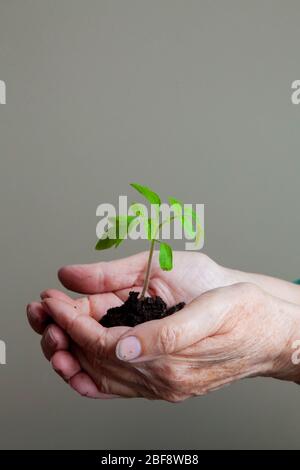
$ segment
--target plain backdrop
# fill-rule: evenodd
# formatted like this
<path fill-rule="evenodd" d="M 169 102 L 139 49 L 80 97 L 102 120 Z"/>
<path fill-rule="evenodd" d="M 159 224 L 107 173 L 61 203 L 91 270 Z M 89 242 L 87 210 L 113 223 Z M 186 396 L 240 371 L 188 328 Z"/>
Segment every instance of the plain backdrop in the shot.
<path fill-rule="evenodd" d="M 1 297 L 0 338 L 7 343 L 7 366 L 0 366 L 0 448 L 84 449 L 165 448 L 298 448 L 300 432 L 300 386 L 268 379 L 248 379 L 209 395 L 176 405 L 142 400 L 95 401 L 81 398 L 56 376 L 40 351 L 39 337 L 32 332 L 26 322 L 25 305 L 47 287 L 59 287 L 55 272 L 61 265 L 115 258 L 146 248 L 144 243 L 127 242 L 117 251 L 102 253 L 94 252 L 97 205 L 102 202 L 116 202 L 119 194 L 135 196 L 128 186 L 132 180 L 149 185 L 165 196 L 171 194 L 188 202 L 205 203 L 206 229 L 205 252 L 221 264 L 245 270 L 267 273 L 291 280 L 300 276 L 299 249 L 299 175 L 300 171 L 299 142 L 300 106 L 291 104 L 291 83 L 299 78 L 300 2 L 295 0 L 0 0 L 0 78 L 7 84 L 7 105 L 0 105 L 0 281 Z"/>

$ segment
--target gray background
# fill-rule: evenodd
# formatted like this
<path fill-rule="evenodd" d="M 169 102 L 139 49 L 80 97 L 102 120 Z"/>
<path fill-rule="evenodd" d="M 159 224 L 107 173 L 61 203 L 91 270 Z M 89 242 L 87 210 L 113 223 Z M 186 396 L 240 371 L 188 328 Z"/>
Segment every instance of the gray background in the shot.
<path fill-rule="evenodd" d="M 289 279 L 300 276 L 299 253 L 299 132 L 300 106 L 291 105 L 291 82 L 299 78 L 300 1 L 252 0 L 183 0 L 0 0 L 0 78 L 7 83 L 7 104 L 0 106 L 1 305 L 0 337 L 7 342 L 7 366 L 0 366 L 0 447 L 10 448 L 299 448 L 300 424 L 300 389 L 296 385 L 267 379 L 246 380 L 207 396 L 177 405 L 142 400 L 105 402 L 82 399 L 57 378 L 40 352 L 39 339 L 27 326 L 24 305 L 47 287 L 58 287 L 56 269 L 66 263 L 90 262 L 133 253 L 138 247 L 129 242 L 117 252 L 100 254 L 94 251 L 96 219 L 95 210 L 99 202 L 115 202 L 118 194 L 129 194 L 128 182 L 136 181 L 152 186 L 164 195 L 172 194 L 187 201 L 206 204 L 206 252 L 220 263 L 245 270 L 263 272 Z"/>

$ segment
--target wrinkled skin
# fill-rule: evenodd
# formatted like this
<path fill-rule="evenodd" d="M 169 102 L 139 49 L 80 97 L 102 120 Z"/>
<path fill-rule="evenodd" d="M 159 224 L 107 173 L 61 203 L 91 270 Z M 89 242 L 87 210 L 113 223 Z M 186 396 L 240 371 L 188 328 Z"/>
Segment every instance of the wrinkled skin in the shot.
<path fill-rule="evenodd" d="M 60 291 L 48 290 L 41 294 L 42 302 L 34 302 L 28 305 L 28 318 L 32 328 L 42 336 L 42 350 L 54 369 L 79 393 L 92 398 L 141 397 L 178 402 L 190 397 L 204 394 L 245 377 L 260 376 L 269 376 L 296 381 L 300 380 L 300 366 L 293 365 L 291 359 L 293 341 L 300 338 L 300 296 L 299 287 L 278 279 L 226 269 L 202 254 L 176 252 L 174 256 L 174 269 L 170 272 L 161 271 L 155 258 L 148 293 L 161 296 L 169 306 L 183 300 L 188 304 L 184 309 L 165 319 L 153 321 L 132 328 L 124 327 L 104 328 L 97 322 L 111 306 L 120 305 L 130 290 L 141 290 L 147 259 L 147 253 L 107 263 L 63 267 L 59 272 L 59 277 L 65 288 L 88 295 L 75 300 Z M 132 345 L 140 345 L 138 358 L 132 356 Z M 129 348 L 124 348 L 124 339 L 129 337 Z"/>

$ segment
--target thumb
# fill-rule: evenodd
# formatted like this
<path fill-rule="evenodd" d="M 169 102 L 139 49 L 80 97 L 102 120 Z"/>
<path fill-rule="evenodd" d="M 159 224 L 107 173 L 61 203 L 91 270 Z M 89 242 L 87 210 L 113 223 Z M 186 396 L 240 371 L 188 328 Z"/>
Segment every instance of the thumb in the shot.
<path fill-rule="evenodd" d="M 119 340 L 116 347 L 116 355 L 121 361 L 137 362 L 150 360 L 158 356 L 171 354 L 186 348 L 191 345 L 200 340 L 215 333 L 222 326 L 224 319 L 224 315 L 228 309 L 228 302 L 219 302 L 219 291 L 225 291 L 227 288 L 213 290 L 205 293 L 196 299 L 183 309 L 164 319 L 150 321 L 139 325 L 126 332 Z"/>

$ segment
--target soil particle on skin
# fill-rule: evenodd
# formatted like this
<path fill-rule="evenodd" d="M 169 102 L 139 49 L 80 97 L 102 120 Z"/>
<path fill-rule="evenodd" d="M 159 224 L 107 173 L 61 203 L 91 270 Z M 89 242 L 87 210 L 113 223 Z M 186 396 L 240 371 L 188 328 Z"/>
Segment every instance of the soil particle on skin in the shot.
<path fill-rule="evenodd" d="M 141 323 L 148 322 L 146 321 L 161 319 L 170 315 L 180 310 L 186 305 L 183 301 L 168 309 L 166 304 L 160 296 L 150 297 L 146 297 L 142 300 L 138 299 L 139 293 L 131 291 L 128 298 L 121 306 L 110 308 L 100 321 L 100 324 L 105 327 L 124 326 L 133 327 Z"/>

